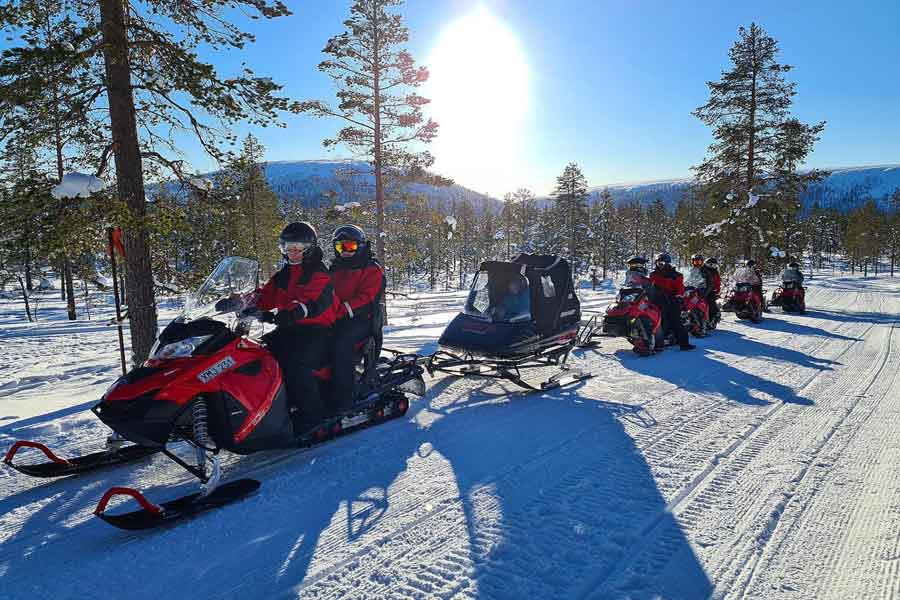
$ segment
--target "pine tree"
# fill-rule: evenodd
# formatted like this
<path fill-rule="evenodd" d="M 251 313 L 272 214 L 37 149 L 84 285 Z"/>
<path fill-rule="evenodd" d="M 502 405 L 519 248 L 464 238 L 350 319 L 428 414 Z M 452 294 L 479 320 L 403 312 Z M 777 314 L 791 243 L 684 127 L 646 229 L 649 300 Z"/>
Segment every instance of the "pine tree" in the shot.
<path fill-rule="evenodd" d="M 586 201 L 587 197 L 587 180 L 576 163 L 569 163 L 557 178 L 557 184 L 552 196 L 555 202 L 555 216 L 559 219 L 553 227 L 563 226 L 558 245 L 559 251 L 567 256 L 574 272 L 577 272 L 580 266 L 580 257 L 579 250 L 586 247 L 588 212 Z"/>
<path fill-rule="evenodd" d="M 375 179 L 376 224 L 375 228 L 377 256 L 383 262 L 385 253 L 383 240 L 386 178 L 399 175 L 407 177 L 426 176 L 426 170 L 434 161 L 428 152 L 415 152 L 409 149 L 411 143 L 428 143 L 437 135 L 437 122 L 423 117 L 423 107 L 429 101 L 413 91 L 428 79 L 428 69 L 416 65 L 412 55 L 403 47 L 410 37 L 400 14 L 388 10 L 402 5 L 404 0 L 354 0 L 350 8 L 350 18 L 343 23 L 348 30 L 328 40 L 323 52 L 331 57 L 319 64 L 319 70 L 328 74 L 338 86 L 337 96 L 339 104 L 333 107 L 322 101 L 309 101 L 298 104 L 296 109 L 318 116 L 340 118 L 348 124 L 333 138 L 326 139 L 323 143 L 326 148 L 341 144 L 371 161 Z"/>
<path fill-rule="evenodd" d="M 611 193 L 608 188 L 603 188 L 597 199 L 591 207 L 590 220 L 590 228 L 594 241 L 594 246 L 598 260 L 602 269 L 602 278 L 606 279 L 613 253 L 613 219 L 614 207 Z"/>
<path fill-rule="evenodd" d="M 74 24 L 70 36 L 55 40 L 55 44 L 30 53 L 13 49 L 3 53 L 3 72 L 6 77 L 49 69 L 54 72 L 85 72 L 84 86 L 71 100 L 87 111 L 101 111 L 109 128 L 101 156 L 96 160 L 97 172 L 104 172 L 109 157 L 114 155 L 118 197 L 130 209 L 123 236 L 126 250 L 126 281 L 134 360 L 141 363 L 156 337 L 156 316 L 147 227 L 144 182 L 144 161 L 159 163 L 183 177 L 183 162 L 170 156 L 177 152 L 174 136 L 184 131 L 195 136 L 204 149 L 218 159 L 225 155 L 217 145 L 222 139 L 234 141 L 233 136 L 222 136 L 219 125 L 244 120 L 264 126 L 273 121 L 277 110 L 289 108 L 288 100 L 274 95 L 279 87 L 267 78 L 257 77 L 248 69 L 236 77 L 221 77 L 212 64 L 201 61 L 194 50 L 199 46 L 240 49 L 254 39 L 227 20 L 226 11 L 247 7 L 267 19 L 290 14 L 282 0 L 183 0 L 177 3 L 161 0 L 124 3 L 119 0 L 72 0 L 59 4 L 59 18 L 69 17 Z M 8 1 L 0 15 L 0 22 L 6 29 L 18 31 L 28 26 L 33 0 Z M 35 95 L 15 99 L 20 105 L 35 102 Z M 160 134 L 169 130 L 170 138 Z"/>
<path fill-rule="evenodd" d="M 894 275 L 894 271 L 897 258 L 900 253 L 900 186 L 891 194 L 890 203 L 890 211 L 887 224 L 888 235 L 887 237 L 888 249 L 890 257 L 890 273 L 892 278 Z"/>
<path fill-rule="evenodd" d="M 724 72 L 720 81 L 707 83 L 711 95 L 707 102 L 692 113 L 705 124 L 713 128 L 714 143 L 709 147 L 709 156 L 695 168 L 698 178 L 705 186 L 711 209 L 722 219 L 715 231 L 715 237 L 735 239 L 742 236 L 744 257 L 749 258 L 755 247 L 768 247 L 767 231 L 771 220 L 778 218 L 777 211 L 765 216 L 764 211 L 767 202 L 757 200 L 780 193 L 791 196 L 805 180 L 795 174 L 796 167 L 808 153 L 825 123 L 808 126 L 788 117 L 797 84 L 786 82 L 784 75 L 793 68 L 777 62 L 778 43 L 754 22 L 749 29 L 739 27 L 739 38 L 729 52 L 732 68 Z"/>

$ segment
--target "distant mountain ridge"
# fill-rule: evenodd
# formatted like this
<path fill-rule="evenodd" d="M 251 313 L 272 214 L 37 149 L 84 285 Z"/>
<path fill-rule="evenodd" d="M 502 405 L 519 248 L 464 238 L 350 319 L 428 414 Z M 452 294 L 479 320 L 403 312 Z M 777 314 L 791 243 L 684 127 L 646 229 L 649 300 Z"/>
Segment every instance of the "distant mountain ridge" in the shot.
<path fill-rule="evenodd" d="M 304 206 L 327 206 L 374 199 L 374 177 L 369 163 L 351 160 L 299 160 L 295 161 L 271 161 L 263 164 L 267 181 L 283 204 L 298 204 Z M 831 175 L 813 186 L 803 196 L 804 205 L 808 207 L 817 201 L 820 206 L 849 210 L 871 196 L 885 209 L 891 194 L 900 187 L 900 164 L 829 168 Z M 616 183 L 589 187 L 590 196 L 595 197 L 605 188 L 609 189 L 617 205 L 636 200 L 647 205 L 659 198 L 671 209 L 675 206 L 691 182 L 690 178 L 628 183 Z M 445 187 L 420 184 L 406 184 L 405 192 L 424 195 L 433 205 L 448 208 L 455 202 L 468 199 L 481 206 L 486 201 L 499 206 L 500 201 L 457 184 Z M 547 202 L 550 198 L 543 196 L 538 201 Z"/>
<path fill-rule="evenodd" d="M 900 187 L 900 164 L 887 164 L 855 167 L 840 167 L 829 169 L 822 169 L 831 173 L 827 178 L 810 186 L 802 198 L 805 207 L 810 207 L 817 201 L 822 208 L 836 208 L 840 210 L 846 210 L 857 206 L 868 198 L 874 199 L 882 208 L 886 208 L 891 194 Z M 617 205 L 636 200 L 646 205 L 660 198 L 669 209 L 676 205 L 692 182 L 689 178 L 657 181 L 603 185 L 590 187 L 589 192 L 593 198 L 605 188 L 609 189 Z"/>

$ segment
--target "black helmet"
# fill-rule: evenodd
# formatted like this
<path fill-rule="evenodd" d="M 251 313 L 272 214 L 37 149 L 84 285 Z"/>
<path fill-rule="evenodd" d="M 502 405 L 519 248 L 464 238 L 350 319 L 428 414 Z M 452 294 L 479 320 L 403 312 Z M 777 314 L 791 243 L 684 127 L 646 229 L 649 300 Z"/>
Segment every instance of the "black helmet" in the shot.
<path fill-rule="evenodd" d="M 751 259 L 748 259 L 744 261 L 744 266 L 748 268 L 753 268 L 756 264 L 755 260 Z"/>
<path fill-rule="evenodd" d="M 634 256 L 626 260 L 626 265 L 638 265 L 642 266 L 647 263 L 647 259 L 642 256 Z"/>
<path fill-rule="evenodd" d="M 657 254 L 654 261 L 656 264 L 661 263 L 668 264 L 666 265 L 671 265 L 671 257 L 668 253 L 662 252 Z"/>
<path fill-rule="evenodd" d="M 279 244 L 282 254 L 287 255 L 287 245 L 299 244 L 306 248 L 317 246 L 317 235 L 315 230 L 308 222 L 293 222 L 284 228 L 279 237 Z"/>
<path fill-rule="evenodd" d="M 343 225 L 334 230 L 332 237 L 332 243 L 343 240 L 352 240 L 362 244 L 367 241 L 365 233 L 360 227 L 350 224 Z"/>
<path fill-rule="evenodd" d="M 796 262 L 790 262 L 788 265 L 789 268 L 794 269 L 799 269 L 800 267 L 800 265 Z"/>
<path fill-rule="evenodd" d="M 711 257 L 705 261 L 705 265 L 706 265 L 714 269 L 718 269 L 718 261 L 715 257 Z"/>

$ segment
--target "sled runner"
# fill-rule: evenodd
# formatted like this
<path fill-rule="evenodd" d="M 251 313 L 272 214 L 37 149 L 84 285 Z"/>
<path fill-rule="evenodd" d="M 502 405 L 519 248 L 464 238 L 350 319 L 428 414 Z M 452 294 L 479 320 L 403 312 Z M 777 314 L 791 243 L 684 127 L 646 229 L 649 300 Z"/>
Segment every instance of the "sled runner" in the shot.
<path fill-rule="evenodd" d="M 482 263 L 473 283 L 464 310 L 452 320 L 439 339 L 440 349 L 425 362 L 428 373 L 442 372 L 460 376 L 477 376 L 507 380 L 523 388 L 536 391 L 554 388 L 590 377 L 590 372 L 570 369 L 566 362 L 569 354 L 578 342 L 581 312 L 568 263 L 559 257 L 521 254 L 511 262 L 489 261 Z M 560 372 L 542 381 L 532 381 L 523 376 L 523 371 L 543 367 L 556 367 Z"/>

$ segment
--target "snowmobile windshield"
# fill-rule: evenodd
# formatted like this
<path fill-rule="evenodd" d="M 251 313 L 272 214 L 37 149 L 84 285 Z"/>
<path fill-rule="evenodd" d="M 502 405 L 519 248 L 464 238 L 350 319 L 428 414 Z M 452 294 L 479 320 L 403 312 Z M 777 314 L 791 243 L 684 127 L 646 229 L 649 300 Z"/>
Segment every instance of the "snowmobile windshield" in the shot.
<path fill-rule="evenodd" d="M 198 290 L 187 297 L 182 315 L 185 321 L 191 321 L 216 314 L 215 304 L 218 300 L 229 297 L 235 294 L 243 296 L 248 295 L 256 289 L 258 264 L 255 260 L 239 257 L 227 257 L 218 264 L 212 273 Z"/>
<path fill-rule="evenodd" d="M 490 273 L 486 271 L 480 271 L 475 279 L 464 309 L 466 314 L 487 319 L 496 322 L 512 322 L 531 320 L 530 291 L 527 278 L 520 274 Z"/>
<path fill-rule="evenodd" d="M 693 266 L 684 279 L 684 286 L 687 287 L 701 288 L 706 286 L 706 282 L 700 269 Z"/>
<path fill-rule="evenodd" d="M 760 281 L 757 275 L 752 269 L 745 267 L 741 267 L 734 272 L 732 279 L 735 284 L 745 283 L 753 285 L 758 285 Z"/>
<path fill-rule="evenodd" d="M 626 271 L 622 288 L 634 289 L 643 288 L 650 284 L 650 280 L 647 275 L 639 271 L 630 270 Z"/>

